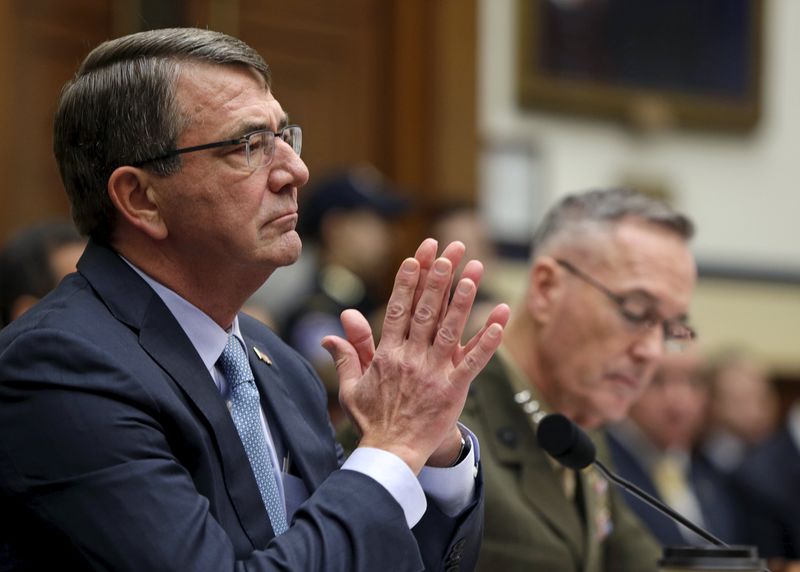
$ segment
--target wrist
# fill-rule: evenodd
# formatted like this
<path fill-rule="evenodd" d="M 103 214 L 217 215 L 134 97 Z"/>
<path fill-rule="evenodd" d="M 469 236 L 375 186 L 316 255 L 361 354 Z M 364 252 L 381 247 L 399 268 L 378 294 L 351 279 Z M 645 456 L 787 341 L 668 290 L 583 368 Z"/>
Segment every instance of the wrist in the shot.
<path fill-rule="evenodd" d="M 437 468 L 447 468 L 454 467 L 466 457 L 471 449 L 471 442 L 468 437 L 464 437 L 458 428 L 454 427 L 453 432 L 449 438 L 427 459 L 426 466 Z"/>
<path fill-rule="evenodd" d="M 461 446 L 456 457 L 453 460 L 447 467 L 454 467 L 458 465 L 464 461 L 467 457 L 472 447 L 471 441 L 468 437 L 467 439 L 462 433 L 461 438 Z"/>

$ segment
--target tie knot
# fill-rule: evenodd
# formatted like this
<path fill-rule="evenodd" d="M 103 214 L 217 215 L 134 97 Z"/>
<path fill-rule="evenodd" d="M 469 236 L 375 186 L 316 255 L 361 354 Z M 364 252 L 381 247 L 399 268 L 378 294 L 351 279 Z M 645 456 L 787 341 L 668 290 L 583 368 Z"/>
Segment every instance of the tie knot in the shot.
<path fill-rule="evenodd" d="M 253 382 L 254 380 L 246 354 L 240 342 L 235 336 L 231 335 L 217 363 L 221 369 L 228 383 L 233 387 L 244 382 Z"/>

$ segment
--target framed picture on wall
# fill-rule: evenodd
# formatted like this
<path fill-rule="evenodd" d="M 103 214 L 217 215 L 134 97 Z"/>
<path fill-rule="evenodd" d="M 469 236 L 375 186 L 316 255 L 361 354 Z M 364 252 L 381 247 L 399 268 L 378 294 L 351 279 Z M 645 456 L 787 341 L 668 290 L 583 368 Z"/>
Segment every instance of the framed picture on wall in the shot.
<path fill-rule="evenodd" d="M 701 129 L 748 131 L 756 125 L 759 117 L 762 43 L 763 0 L 519 0 L 519 99 L 523 107 L 584 114 L 626 121 L 640 128 L 674 126 Z"/>

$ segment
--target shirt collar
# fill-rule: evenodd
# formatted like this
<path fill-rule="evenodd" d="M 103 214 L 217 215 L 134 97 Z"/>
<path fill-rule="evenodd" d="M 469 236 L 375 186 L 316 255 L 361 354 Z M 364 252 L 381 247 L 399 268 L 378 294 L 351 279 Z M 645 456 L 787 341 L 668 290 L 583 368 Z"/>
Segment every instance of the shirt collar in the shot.
<path fill-rule="evenodd" d="M 239 328 L 238 316 L 236 316 L 229 331 L 224 330 L 205 313 L 172 290 L 151 277 L 124 257 L 119 256 L 154 290 L 168 308 L 184 331 L 208 370 L 213 374 L 214 367 L 227 343 L 229 335 L 234 335 L 244 344 Z"/>

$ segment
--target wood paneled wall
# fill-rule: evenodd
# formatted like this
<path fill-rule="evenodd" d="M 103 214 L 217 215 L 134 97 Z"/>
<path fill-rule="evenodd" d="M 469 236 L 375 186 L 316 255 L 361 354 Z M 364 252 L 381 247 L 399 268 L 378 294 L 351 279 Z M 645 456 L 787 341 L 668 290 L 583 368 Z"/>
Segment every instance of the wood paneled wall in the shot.
<path fill-rule="evenodd" d="M 364 161 L 372 162 L 416 197 L 423 213 L 443 202 L 472 200 L 475 181 L 475 0 L 292 0 L 185 0 L 171 3 L 168 11 L 163 3 L 146 0 L 12 0 L 0 2 L 0 61 L 2 153 L 0 160 L 0 245 L 10 233 L 37 220 L 69 212 L 52 154 L 52 115 L 60 87 L 73 73 L 86 53 L 102 40 L 156 24 L 206 26 L 240 36 L 263 54 L 273 71 L 275 93 L 285 108 L 304 128 L 304 156 L 314 177 L 334 168 Z"/>
<path fill-rule="evenodd" d="M 71 76 L 90 48 L 109 36 L 112 20 L 111 3 L 106 0 L 13 0 L 2 3 L 3 41 L 2 50 L 5 60 L 0 68 L 2 91 L 2 138 L 3 143 L 0 182 L 0 241 L 15 230 L 41 219 L 68 214 L 68 204 L 61 185 L 52 151 L 52 121 L 56 100 L 61 87 Z"/>

